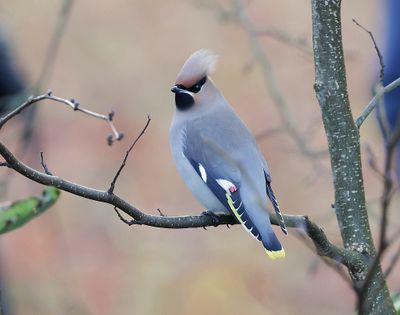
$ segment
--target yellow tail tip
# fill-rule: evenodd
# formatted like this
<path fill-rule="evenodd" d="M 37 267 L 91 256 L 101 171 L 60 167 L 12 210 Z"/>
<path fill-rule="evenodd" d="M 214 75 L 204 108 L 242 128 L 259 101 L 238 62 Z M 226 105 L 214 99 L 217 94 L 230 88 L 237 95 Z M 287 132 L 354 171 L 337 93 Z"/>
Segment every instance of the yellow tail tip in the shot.
<path fill-rule="evenodd" d="M 265 251 L 269 258 L 273 260 L 278 259 L 285 258 L 285 252 L 283 248 L 281 250 L 277 251 L 270 251 L 266 249 L 265 250 Z"/>

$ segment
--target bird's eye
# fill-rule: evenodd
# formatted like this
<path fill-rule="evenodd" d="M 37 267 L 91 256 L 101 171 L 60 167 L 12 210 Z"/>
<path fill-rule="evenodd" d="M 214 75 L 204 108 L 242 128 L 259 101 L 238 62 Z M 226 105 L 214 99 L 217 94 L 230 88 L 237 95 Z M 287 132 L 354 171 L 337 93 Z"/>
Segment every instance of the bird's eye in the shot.
<path fill-rule="evenodd" d="M 189 91 L 195 93 L 199 92 L 207 80 L 207 76 L 205 76 L 194 85 L 187 89 Z"/>

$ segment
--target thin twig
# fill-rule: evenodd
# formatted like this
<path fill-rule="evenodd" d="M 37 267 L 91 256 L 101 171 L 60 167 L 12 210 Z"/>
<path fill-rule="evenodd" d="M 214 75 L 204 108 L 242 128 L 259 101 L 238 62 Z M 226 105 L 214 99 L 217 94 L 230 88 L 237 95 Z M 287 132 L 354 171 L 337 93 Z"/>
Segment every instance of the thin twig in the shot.
<path fill-rule="evenodd" d="M 379 80 L 379 84 L 375 87 L 374 91 L 377 95 L 377 92 L 381 89 L 384 84 L 384 76 L 385 66 L 384 62 L 383 57 L 372 32 L 367 29 L 359 23 L 354 19 L 352 19 L 352 21 L 369 35 L 373 43 L 375 51 L 379 61 L 380 69 Z M 378 123 L 384 137 L 385 141 L 387 140 L 387 130 L 385 127 L 384 121 L 382 115 L 382 109 L 384 108 L 383 103 L 384 100 L 382 96 L 378 98 L 377 111 L 377 113 Z M 359 128 L 359 125 L 356 126 Z M 357 120 L 356 123 L 357 125 Z"/>
<path fill-rule="evenodd" d="M 118 218 L 123 222 L 129 226 L 136 224 L 138 224 L 134 221 L 136 220 L 128 220 L 124 218 L 118 210 L 117 207 L 114 206 L 114 209 L 117 214 Z"/>
<path fill-rule="evenodd" d="M 72 100 L 63 99 L 63 98 L 52 95 L 52 91 L 48 91 L 47 93 L 35 97 L 31 96 L 21 105 L 6 115 L 0 118 L 0 129 L 12 118 L 21 113 L 25 109 L 33 104 L 43 100 L 50 100 L 64 104 L 72 108 L 73 110 L 81 112 L 85 114 L 105 121 L 109 124 L 114 135 L 114 140 L 118 141 L 122 139 L 123 134 L 118 132 L 115 127 L 111 119 L 110 120 L 110 115 L 103 115 L 89 110 L 81 107 L 79 103 L 72 99 Z"/>
<path fill-rule="evenodd" d="M 375 50 L 379 60 L 380 68 L 380 82 L 383 86 L 384 76 L 384 70 L 385 66 L 384 64 L 383 57 L 377 44 L 372 32 L 367 29 L 359 23 L 353 18 L 352 21 L 359 27 L 363 30 L 368 33 L 374 45 Z"/>
<path fill-rule="evenodd" d="M 382 88 L 378 90 L 374 97 L 373 97 L 364 109 L 360 115 L 355 121 L 355 123 L 358 129 L 362 125 L 365 120 L 377 105 L 379 101 L 379 99 L 388 93 L 400 86 L 400 77 L 389 84 Z"/>
<path fill-rule="evenodd" d="M 109 187 L 108 192 L 110 194 L 112 194 L 115 188 L 115 185 L 117 180 L 126 164 L 128 158 L 131 151 L 138 141 L 144 134 L 150 123 L 151 119 L 149 115 L 147 117 L 147 121 L 144 127 L 140 133 L 134 141 L 126 153 L 124 158 Z"/>
<path fill-rule="evenodd" d="M 48 168 L 44 161 L 44 156 L 42 150 L 40 153 L 40 162 L 44 170 L 47 175 L 53 175 L 48 169 Z"/>
<path fill-rule="evenodd" d="M 158 213 L 159 211 L 160 216 L 164 216 L 163 217 L 165 216 L 163 212 L 158 208 L 157 209 Z"/>

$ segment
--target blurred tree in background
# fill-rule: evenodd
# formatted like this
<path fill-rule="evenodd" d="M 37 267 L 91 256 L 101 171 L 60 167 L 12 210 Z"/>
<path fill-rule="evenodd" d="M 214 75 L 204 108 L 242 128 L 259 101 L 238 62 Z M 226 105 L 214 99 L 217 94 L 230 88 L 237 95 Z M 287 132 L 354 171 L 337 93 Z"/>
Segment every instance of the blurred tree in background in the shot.
<path fill-rule="evenodd" d="M 395 13 L 400 11 L 400 2 L 395 0 L 386 0 L 384 7 L 384 32 L 385 36 L 384 41 L 383 57 L 384 63 L 384 73 L 383 84 L 386 85 L 400 77 L 400 60 L 398 57 L 398 52 L 400 48 L 400 22 Z M 400 89 L 397 89 L 392 92 L 384 96 L 384 105 L 385 117 L 380 119 L 379 120 L 381 129 L 386 142 L 388 134 L 392 133 L 400 123 Z M 396 153 L 397 179 L 400 180 L 400 144 L 397 144 Z"/>
<path fill-rule="evenodd" d="M 5 35 L 0 31 L 0 96 L 0 114 L 2 115 L 7 112 L 14 107 L 18 105 L 16 95 L 20 93 L 25 89 L 25 85 L 22 78 L 22 75 L 16 64 L 9 46 L 9 43 Z"/>

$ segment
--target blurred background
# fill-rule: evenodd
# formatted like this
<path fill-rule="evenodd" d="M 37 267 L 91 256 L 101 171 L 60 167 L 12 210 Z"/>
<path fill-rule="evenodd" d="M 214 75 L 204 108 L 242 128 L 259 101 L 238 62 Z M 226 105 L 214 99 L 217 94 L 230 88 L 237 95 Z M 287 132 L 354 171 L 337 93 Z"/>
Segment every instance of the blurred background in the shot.
<path fill-rule="evenodd" d="M 105 114 L 115 109 L 115 125 L 126 137 L 109 147 L 105 139 L 111 131 L 106 123 L 75 112 L 63 105 L 52 102 L 38 103 L 33 138 L 17 157 L 40 170 L 39 152 L 44 151 L 46 163 L 52 173 L 74 182 L 100 189 L 107 188 L 131 142 L 145 125 L 147 113 L 153 118 L 150 127 L 135 148 L 117 184 L 116 193 L 147 213 L 158 214 L 157 207 L 166 215 L 195 214 L 204 210 L 188 191 L 179 177 L 170 155 L 168 129 L 175 107 L 170 89 L 182 64 L 191 53 L 200 48 L 210 48 L 221 56 L 213 78 L 225 96 L 255 135 L 272 171 L 274 190 L 286 214 L 306 214 L 323 227 L 331 241 L 342 244 L 333 209 L 333 193 L 328 158 L 310 157 L 287 132 L 282 131 L 282 119 L 267 87 L 264 72 L 253 52 L 248 33 L 234 14 L 232 2 L 207 0 L 172 1 L 75 1 L 67 17 L 61 13 L 64 1 L 15 1 L 0 1 L 0 27 L 10 43 L 10 51 L 24 84 L 33 88 L 40 78 L 51 38 L 63 18 L 66 23 L 55 62 L 40 91 L 52 89 L 57 96 L 77 99 L 83 107 Z M 0 266 L 2 295 L 10 314 L 26 315 L 47 314 L 295 314 L 353 314 L 355 298 L 349 285 L 332 269 L 324 264 L 292 230 L 286 238 L 276 229 L 288 254 L 286 260 L 272 261 L 266 257 L 262 248 L 238 226 L 183 230 L 158 229 L 142 226 L 129 227 L 119 220 L 112 207 L 62 193 L 59 202 L 47 212 L 22 228 L 0 236 Z M 313 89 L 314 71 L 311 42 L 311 14 L 309 1 L 287 0 L 253 0 L 245 3 L 245 14 L 259 33 L 257 39 L 270 63 L 279 88 L 297 126 L 312 152 L 326 149 L 325 137 Z M 371 97 L 371 86 L 377 79 L 378 62 L 370 37 L 352 22 L 352 17 L 375 33 L 382 44 L 382 2 L 375 0 L 343 1 L 343 32 L 350 99 L 354 115 L 358 115 Z M 365 181 L 371 224 L 376 235 L 379 219 L 379 199 L 383 183 L 369 167 L 365 145 L 371 147 L 381 167 L 383 159 L 383 146 L 377 123 L 372 116 L 361 127 Z M 43 187 L 2 168 L 0 173 L 3 183 L 2 202 L 40 193 Z M 25 123 L 15 119 L 2 132 L 2 140 L 13 149 L 19 149 L 20 133 Z M 400 264 L 387 280 L 392 290 L 399 289 Z M 390 234 L 400 229 L 399 216 L 391 215 Z M 388 250 L 383 265 L 387 266 L 395 251 Z M 391 209 L 398 211 L 399 201 L 396 196 Z"/>

